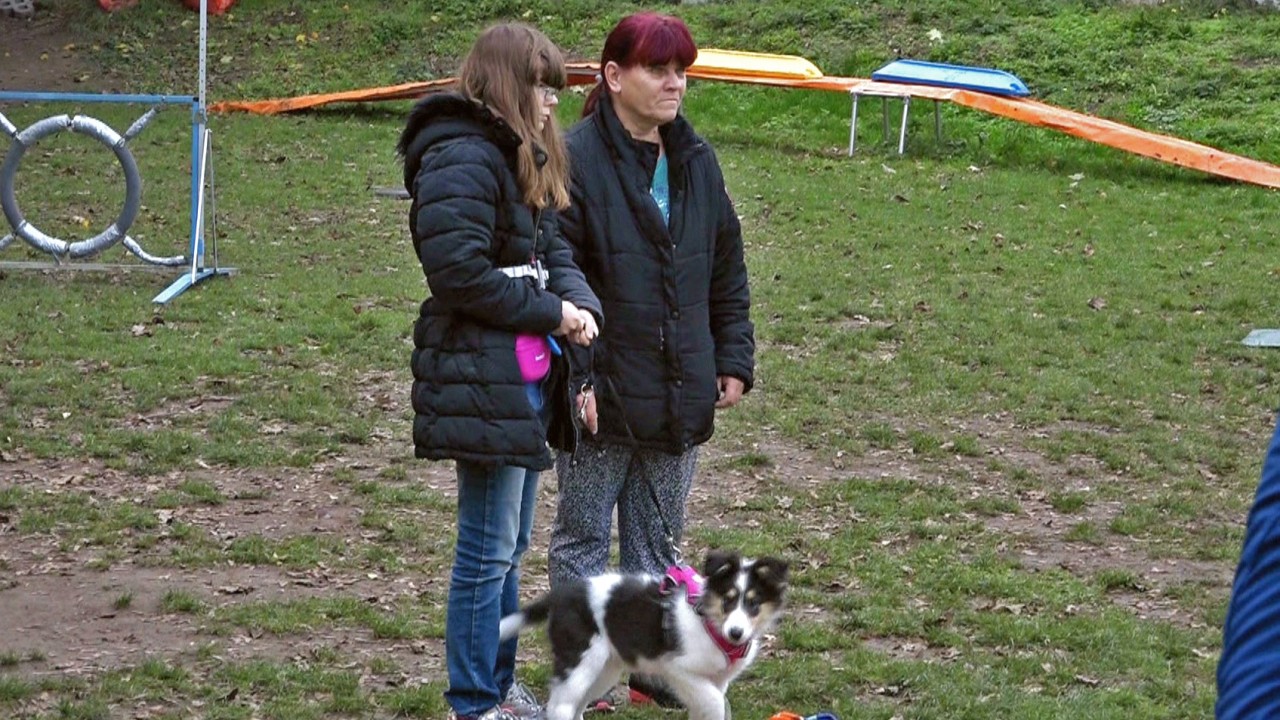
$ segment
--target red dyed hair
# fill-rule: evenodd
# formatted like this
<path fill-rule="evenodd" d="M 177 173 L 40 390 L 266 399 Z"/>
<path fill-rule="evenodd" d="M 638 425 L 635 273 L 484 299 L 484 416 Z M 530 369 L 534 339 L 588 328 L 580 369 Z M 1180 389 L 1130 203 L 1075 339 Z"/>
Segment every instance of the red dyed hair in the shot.
<path fill-rule="evenodd" d="M 654 12 L 642 12 L 627 16 L 618 22 L 606 39 L 599 64 L 602 74 L 605 65 L 611 61 L 623 68 L 642 66 L 665 65 L 674 60 L 682 67 L 693 65 L 698 53 L 697 47 L 687 26 L 679 18 Z M 593 112 L 601 93 L 605 92 L 603 80 L 593 88 L 584 105 L 583 117 Z"/>

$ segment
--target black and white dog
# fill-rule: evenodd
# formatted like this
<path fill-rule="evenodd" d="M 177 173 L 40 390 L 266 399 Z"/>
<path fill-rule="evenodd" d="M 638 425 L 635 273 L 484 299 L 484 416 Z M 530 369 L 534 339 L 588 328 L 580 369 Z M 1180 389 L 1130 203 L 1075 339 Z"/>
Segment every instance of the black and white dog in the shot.
<path fill-rule="evenodd" d="M 725 693 L 730 682 L 755 660 L 762 637 L 778 619 L 788 582 L 788 565 L 775 558 L 744 559 L 735 553 L 712 551 L 706 556 L 702 578 L 692 571 L 670 573 L 664 578 L 641 575 L 605 574 L 559 587 L 501 621 L 501 638 L 507 640 L 525 628 L 545 621 L 555 664 L 546 708 L 546 720 L 573 720 L 580 717 L 587 703 L 612 688 L 624 670 L 661 676 L 697 720 L 722 720 L 726 715 Z"/>

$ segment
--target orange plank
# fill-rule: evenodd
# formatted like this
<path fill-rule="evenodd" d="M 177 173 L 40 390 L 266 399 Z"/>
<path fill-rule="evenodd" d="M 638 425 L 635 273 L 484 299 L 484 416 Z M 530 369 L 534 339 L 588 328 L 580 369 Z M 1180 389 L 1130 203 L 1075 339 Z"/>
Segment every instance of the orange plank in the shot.
<path fill-rule="evenodd" d="M 452 77 L 440 80 L 408 83 L 399 85 L 339 92 L 308 95 L 282 99 L 272 99 L 252 101 L 222 101 L 209 104 L 208 109 L 212 113 L 245 112 L 268 115 L 314 108 L 334 103 L 345 102 L 367 102 L 418 98 L 432 91 L 452 86 L 455 82 Z"/>
<path fill-rule="evenodd" d="M 748 79 L 740 75 L 700 71 L 690 67 L 690 76 L 714 80 L 849 93 L 858 90 L 880 93 L 895 93 L 934 100 L 951 102 L 1040 127 L 1046 128 L 1157 160 L 1269 188 L 1280 189 L 1280 166 L 1234 154 L 1179 138 L 1146 131 L 1113 121 L 1032 100 L 953 88 L 873 81 L 869 79 L 830 76 L 809 80 L 793 80 L 775 77 Z"/>
<path fill-rule="evenodd" d="M 783 70 L 756 75 L 746 67 L 711 53 L 726 51 L 708 51 L 708 64 L 690 66 L 689 77 L 720 81 L 848 93 L 858 90 L 882 94 L 889 93 L 954 103 L 1036 126 L 1043 127 L 1149 158 L 1265 187 L 1280 189 L 1280 166 L 1230 153 L 1186 140 L 1141 130 L 1127 125 L 1028 99 L 996 95 L 961 89 L 899 83 L 878 82 L 869 79 L 831 76 L 805 77 Z M 385 87 L 273 100 L 220 102 L 209 105 L 210 112 L 240 111 L 270 114 L 301 110 L 338 102 L 365 102 L 418 98 L 430 92 L 452 86 L 454 79 L 446 79 Z M 574 85 L 594 84 L 598 68 L 594 63 L 572 63 L 567 66 L 569 84 Z"/>

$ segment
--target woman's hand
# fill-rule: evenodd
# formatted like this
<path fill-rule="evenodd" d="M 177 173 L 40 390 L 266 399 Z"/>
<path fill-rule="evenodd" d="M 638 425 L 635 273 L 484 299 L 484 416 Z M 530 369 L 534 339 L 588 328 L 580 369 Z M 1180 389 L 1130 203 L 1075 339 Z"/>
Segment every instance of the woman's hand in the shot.
<path fill-rule="evenodd" d="M 717 378 L 719 393 L 718 401 L 714 404 L 716 408 L 727 408 L 736 405 L 741 399 L 744 393 L 745 386 L 742 380 L 732 376 L 722 375 Z"/>
<path fill-rule="evenodd" d="M 594 436 L 598 430 L 598 419 L 596 398 L 589 386 L 584 386 L 584 391 L 579 393 L 575 399 L 575 406 L 577 410 L 577 420 Z"/>
<path fill-rule="evenodd" d="M 572 303 L 568 301 L 562 301 L 562 319 L 559 327 L 552 334 L 556 336 L 570 336 L 571 341 L 578 342 L 572 338 L 572 334 L 578 332 L 582 329 L 583 323 L 582 316 L 585 314 L 589 316 L 589 313 L 578 308 Z"/>
<path fill-rule="evenodd" d="M 599 329 L 594 317 L 590 311 L 579 308 L 580 317 L 582 324 L 580 328 L 569 335 L 569 340 L 574 343 L 584 347 L 589 345 L 599 334 Z"/>

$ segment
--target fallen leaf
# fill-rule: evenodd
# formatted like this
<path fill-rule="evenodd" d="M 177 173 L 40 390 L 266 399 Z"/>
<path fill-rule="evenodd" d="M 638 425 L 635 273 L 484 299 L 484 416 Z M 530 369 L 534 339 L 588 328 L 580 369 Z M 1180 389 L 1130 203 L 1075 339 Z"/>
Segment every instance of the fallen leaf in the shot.
<path fill-rule="evenodd" d="M 998 602 L 993 605 L 992 610 L 996 612 L 1006 612 L 1015 615 L 1022 615 L 1025 605 L 1022 603 L 1008 603 Z"/>

